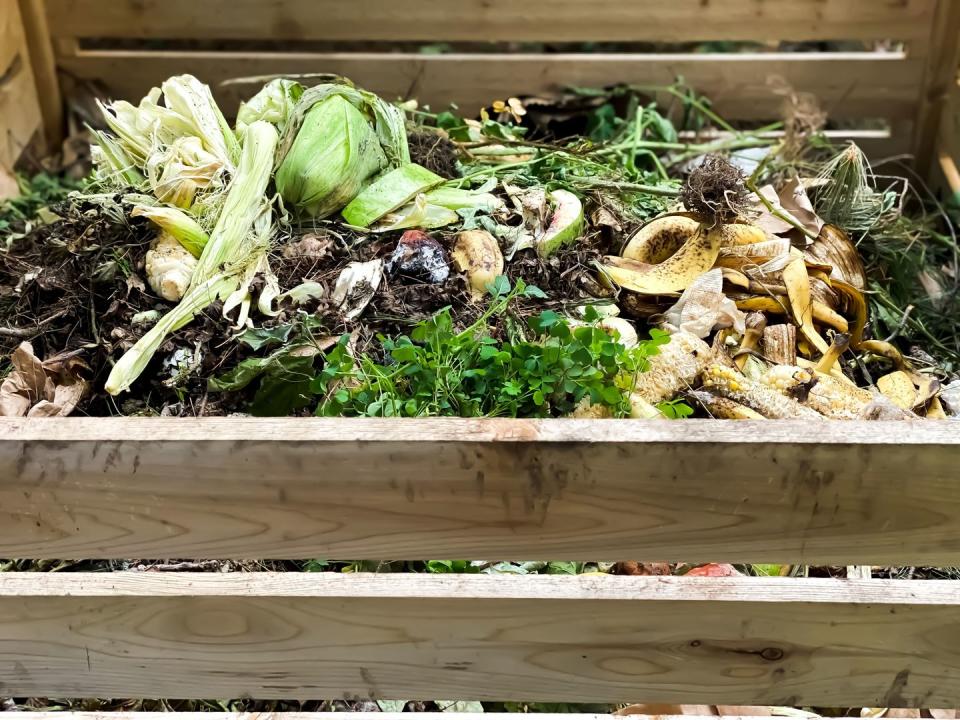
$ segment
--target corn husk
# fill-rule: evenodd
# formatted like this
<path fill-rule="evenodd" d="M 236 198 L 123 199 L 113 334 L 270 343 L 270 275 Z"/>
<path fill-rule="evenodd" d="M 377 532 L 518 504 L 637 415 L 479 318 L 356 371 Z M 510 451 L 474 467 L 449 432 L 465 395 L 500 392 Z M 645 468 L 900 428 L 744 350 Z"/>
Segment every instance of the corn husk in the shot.
<path fill-rule="evenodd" d="M 382 175 L 369 185 L 343 209 L 342 214 L 345 221 L 353 226 L 366 228 L 389 213 L 406 204 L 420 194 L 443 183 L 443 178 L 415 163 L 407 163 Z"/>
<path fill-rule="evenodd" d="M 238 111 L 236 126 L 238 135 L 242 138 L 248 128 L 253 122 L 260 121 L 270 122 L 283 132 L 304 92 L 304 87 L 298 82 L 285 79 L 275 79 L 268 83 L 254 96 L 249 100 L 242 103 Z"/>
<path fill-rule="evenodd" d="M 371 230 L 378 233 L 411 228 L 432 229 L 443 227 L 453 224 L 460 220 L 460 216 L 454 211 L 442 206 L 429 203 L 425 194 L 420 194 L 410 203 L 384 216 Z"/>
<path fill-rule="evenodd" d="M 115 365 L 105 386 L 108 393 L 115 395 L 128 389 L 146 367 L 153 355 L 169 334 L 186 325 L 201 311 L 218 299 L 226 300 L 241 290 L 241 281 L 250 278 L 246 271 L 252 266 L 258 266 L 268 246 L 270 209 L 265 194 L 270 178 L 278 137 L 277 129 L 267 122 L 255 122 L 248 129 L 237 170 L 227 191 L 222 213 L 194 270 L 190 286 L 178 305 L 159 320 Z"/>
<path fill-rule="evenodd" d="M 131 212 L 131 217 L 146 217 L 162 230 L 174 238 L 195 257 L 199 258 L 204 248 L 209 240 L 209 236 L 194 218 L 180 209 L 168 207 L 157 207 L 142 205 L 136 205 Z"/>
<path fill-rule="evenodd" d="M 375 95 L 346 84 L 322 84 L 305 91 L 286 124 L 279 150 L 279 161 L 275 179 L 278 191 L 285 202 L 302 214 L 317 218 L 326 217 L 342 209 L 359 194 L 365 182 L 382 169 L 395 168 L 410 161 L 402 110 Z"/>

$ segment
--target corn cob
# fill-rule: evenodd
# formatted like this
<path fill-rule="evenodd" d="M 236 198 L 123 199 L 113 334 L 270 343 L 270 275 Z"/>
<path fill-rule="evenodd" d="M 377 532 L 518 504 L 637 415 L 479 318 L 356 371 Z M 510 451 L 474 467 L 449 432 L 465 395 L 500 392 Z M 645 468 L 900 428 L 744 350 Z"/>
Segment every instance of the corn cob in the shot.
<path fill-rule="evenodd" d="M 701 406 L 711 417 L 721 419 L 750 420 L 761 420 L 766 419 L 755 411 L 728 398 L 718 396 L 702 390 L 691 390 L 686 393 L 687 397 Z"/>
<path fill-rule="evenodd" d="M 700 374 L 713 361 L 713 350 L 702 340 L 689 332 L 675 330 L 668 343 L 660 347 L 658 354 L 650 358 L 648 370 L 638 375 L 634 390 L 637 397 L 653 405 L 673 398 L 681 391 L 692 386 Z"/>
<path fill-rule="evenodd" d="M 770 419 L 800 418 L 807 419 L 822 419 L 818 412 L 802 405 L 797 401 L 761 382 L 749 379 L 732 369 L 718 364 L 711 364 L 702 374 L 703 388 L 747 407 Z"/>
<path fill-rule="evenodd" d="M 781 365 L 770 368 L 760 380 L 764 385 L 795 399 L 824 416 L 834 419 L 856 419 L 862 417 L 864 410 L 873 400 L 873 395 L 868 391 L 857 387 L 853 384 L 836 378 L 826 373 L 812 372 L 796 366 Z"/>

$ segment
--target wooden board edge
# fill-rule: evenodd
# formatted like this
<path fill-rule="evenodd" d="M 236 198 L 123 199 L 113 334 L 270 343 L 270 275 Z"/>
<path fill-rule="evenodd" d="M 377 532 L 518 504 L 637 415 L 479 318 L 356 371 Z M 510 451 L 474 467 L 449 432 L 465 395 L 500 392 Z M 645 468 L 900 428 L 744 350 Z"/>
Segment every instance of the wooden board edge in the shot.
<path fill-rule="evenodd" d="M 929 606 L 960 607 L 960 580 L 910 580 L 762 577 L 615 576 L 602 574 L 564 575 L 369 573 L 252 572 L 234 573 L 116 571 L 67 573 L 17 572 L 0 573 L 0 598 L 142 598 L 212 597 L 217 598 L 307 598 L 374 599 L 489 600 L 598 601 L 694 602 L 886 606 Z"/>
<path fill-rule="evenodd" d="M 411 713 L 405 712 L 194 712 L 177 711 L 166 712 L 117 711 L 31 711 L 29 720 L 411 720 Z M 674 715 L 666 714 L 648 715 L 631 713 L 627 715 L 570 712 L 572 713 L 535 713 L 535 720 L 612 720 L 627 717 L 631 720 L 702 720 L 717 718 L 717 715 Z M 413 720 L 518 720 L 518 713 L 434 712 L 418 712 Z M 725 714 L 720 716 L 729 720 L 770 720 L 770 715 L 733 715 Z M 829 720 L 862 720 L 854 717 L 833 717 Z"/>
<path fill-rule="evenodd" d="M 461 3 L 456 14 L 433 13 L 432 5 L 405 0 L 382 4 L 365 0 L 351 3 L 295 2 L 276 3 L 233 2 L 232 17 L 225 18 L 216 2 L 205 0 L 206 9 L 189 0 L 113 2 L 120 7 L 103 15 L 97 0 L 49 0 L 51 23 L 56 35 L 162 38 L 176 37 L 249 39 L 272 35 L 281 39 L 345 39 L 399 41 L 486 41 L 493 37 L 505 41 L 610 41 L 701 42 L 711 40 L 855 40 L 912 39 L 925 36 L 933 0 L 916 0 L 880 3 L 875 0 L 792 0 L 769 10 L 750 0 L 725 0 L 722 6 L 691 0 L 679 0 L 669 5 L 653 6 L 645 3 L 595 2 L 588 6 L 569 3 L 526 5 L 507 0 L 471 0 Z"/>
<path fill-rule="evenodd" d="M 344 581 L 365 588 L 350 593 L 252 595 L 243 575 L 217 581 L 235 586 L 233 592 L 202 593 L 197 581 L 169 595 L 170 575 L 141 577 L 136 582 L 153 589 L 141 594 L 67 595 L 68 575 L 43 573 L 63 594 L 0 595 L 0 686 L 13 697 L 251 697 L 267 699 L 350 697 L 425 699 L 449 697 L 496 700 L 623 703 L 636 701 L 735 704 L 740 705 L 915 706 L 926 701 L 943 708 L 960 700 L 958 649 L 946 638 L 955 624 L 960 593 L 941 594 L 924 580 L 894 586 L 882 581 L 862 581 L 855 598 L 834 582 L 832 592 L 798 591 L 790 602 L 780 593 L 747 587 L 741 578 L 671 579 L 664 585 L 687 588 L 679 597 L 659 590 L 646 578 L 619 578 L 616 591 L 597 590 L 597 578 L 501 577 L 482 583 L 464 576 L 367 576 Z M 478 584 L 531 589 L 514 595 L 475 594 Z M 385 587 L 411 585 L 411 594 L 385 594 Z M 735 600 L 717 588 L 744 585 Z M 569 593 L 544 592 L 549 585 L 578 589 Z M 313 577 L 314 587 L 326 586 L 330 578 Z M 646 588 L 647 592 L 630 594 L 630 584 Z M 112 578 L 120 589 L 127 578 Z"/>
<path fill-rule="evenodd" d="M 471 443 L 489 442 L 641 444 L 672 443 L 752 446 L 758 444 L 873 446 L 931 445 L 950 453 L 960 453 L 960 437 L 955 420 L 891 421 L 733 421 L 705 419 L 674 421 L 638 420 L 518 419 L 496 418 L 471 419 L 463 418 L 392 419 L 370 418 L 141 418 L 127 417 L 95 418 L 72 417 L 68 418 L 0 418 L 0 445 L 14 443 L 193 442 L 198 444 L 267 441 L 278 444 L 310 442 L 360 442 L 382 444 L 415 441 L 419 443 L 453 441 Z"/>

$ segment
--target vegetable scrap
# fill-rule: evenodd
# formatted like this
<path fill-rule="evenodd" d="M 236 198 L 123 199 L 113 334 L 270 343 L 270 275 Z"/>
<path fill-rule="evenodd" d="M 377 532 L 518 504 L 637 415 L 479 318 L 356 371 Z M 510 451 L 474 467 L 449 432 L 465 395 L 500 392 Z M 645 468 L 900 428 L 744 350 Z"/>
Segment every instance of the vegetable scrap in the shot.
<path fill-rule="evenodd" d="M 9 358 L 0 395 L 0 415 L 179 415 L 468 416 L 677 419 L 694 415 L 730 419 L 919 419 L 958 417 L 960 344 L 953 318 L 958 307 L 958 248 L 951 219 L 907 179 L 877 175 L 857 145 L 833 146 L 817 128 L 803 131 L 737 130 L 715 116 L 706 100 L 677 84 L 667 94 L 682 106 L 656 105 L 642 89 L 577 90 L 552 102 L 568 106 L 562 139 L 518 98 L 494 101 L 474 119 L 386 100 L 339 78 L 309 88 L 296 80 L 274 79 L 241 106 L 231 126 L 209 87 L 190 75 L 171 77 L 139 102 L 101 103 L 102 128 L 91 130 L 93 170 L 88 180 L 58 203 L 41 207 L 5 206 L 0 254 L 0 353 Z"/>

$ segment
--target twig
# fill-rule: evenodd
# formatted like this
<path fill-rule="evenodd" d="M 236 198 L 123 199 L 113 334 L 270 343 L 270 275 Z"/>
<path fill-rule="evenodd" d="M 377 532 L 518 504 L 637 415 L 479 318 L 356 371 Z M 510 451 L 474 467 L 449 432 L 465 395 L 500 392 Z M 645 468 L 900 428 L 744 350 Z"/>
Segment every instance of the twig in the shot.
<path fill-rule="evenodd" d="M 0 326 L 0 336 L 19 338 L 29 338 L 39 334 L 39 331 L 42 327 L 51 323 L 55 320 L 68 314 L 69 310 L 65 309 L 56 312 L 43 320 L 37 322 L 35 326 L 31 328 L 24 328 Z"/>
<path fill-rule="evenodd" d="M 905 309 L 896 329 L 883 341 L 886 342 L 892 342 L 895 338 L 899 336 L 904 329 L 908 321 L 910 314 L 914 309 L 914 305 L 910 304 Z"/>

